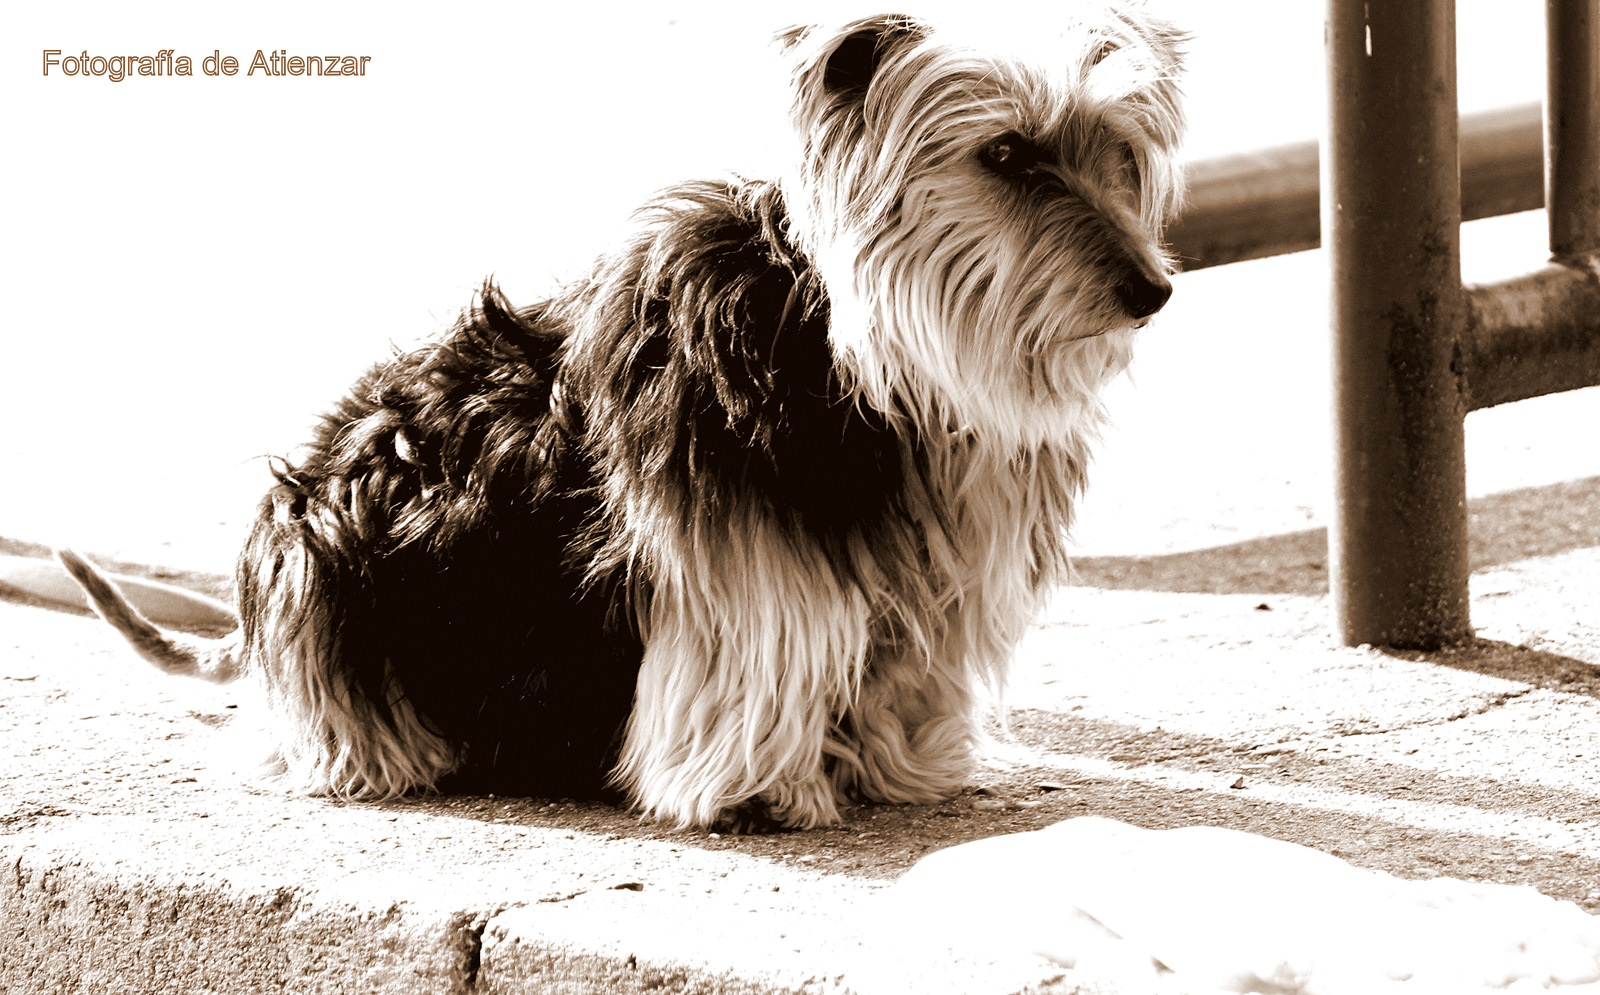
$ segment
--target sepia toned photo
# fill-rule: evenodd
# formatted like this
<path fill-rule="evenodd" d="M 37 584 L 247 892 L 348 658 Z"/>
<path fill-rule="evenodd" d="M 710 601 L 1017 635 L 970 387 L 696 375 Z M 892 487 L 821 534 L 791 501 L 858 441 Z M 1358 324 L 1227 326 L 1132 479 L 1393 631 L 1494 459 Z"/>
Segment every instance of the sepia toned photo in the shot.
<path fill-rule="evenodd" d="M 1292 993 L 1330 995 L 1600 990 L 1600 74 L 1600 0 L 1245 0 L 739 5 L 473 3 L 428 9 L 359 2 L 65 4 L 14 11 L 3 41 L 9 162 L 0 438 L 0 858 L 0 992 L 801 993 Z"/>

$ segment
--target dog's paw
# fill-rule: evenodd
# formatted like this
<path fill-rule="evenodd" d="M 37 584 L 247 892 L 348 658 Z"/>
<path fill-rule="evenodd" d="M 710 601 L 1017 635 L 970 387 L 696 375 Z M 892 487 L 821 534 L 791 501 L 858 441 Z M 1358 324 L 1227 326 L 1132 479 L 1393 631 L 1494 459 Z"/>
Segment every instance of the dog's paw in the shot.
<path fill-rule="evenodd" d="M 789 831 L 795 828 L 779 815 L 766 803 L 758 799 L 752 798 L 722 811 L 710 826 L 710 831 L 730 835 L 765 835 Z"/>

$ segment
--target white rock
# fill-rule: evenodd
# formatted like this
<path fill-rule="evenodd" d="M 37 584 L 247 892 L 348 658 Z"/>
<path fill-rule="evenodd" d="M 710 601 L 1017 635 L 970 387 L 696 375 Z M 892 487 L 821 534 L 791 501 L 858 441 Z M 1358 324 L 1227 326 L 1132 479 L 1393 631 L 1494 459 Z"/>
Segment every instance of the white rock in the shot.
<path fill-rule="evenodd" d="M 1411 881 L 1357 867 L 1314 849 L 1237 831 L 1202 826 L 1156 832 L 1101 818 L 1077 818 L 1040 831 L 1001 836 L 949 848 L 923 859 L 889 891 L 886 942 L 891 949 L 927 951 L 935 938 L 962 953 L 1003 957 L 1026 951 L 1073 970 L 1078 981 L 1113 985 L 1118 992 L 1267 992 L 1285 995 L 1358 995 L 1562 990 L 1570 995 L 1600 992 L 1600 923 L 1573 904 L 1550 899 L 1531 888 L 1443 879 Z"/>

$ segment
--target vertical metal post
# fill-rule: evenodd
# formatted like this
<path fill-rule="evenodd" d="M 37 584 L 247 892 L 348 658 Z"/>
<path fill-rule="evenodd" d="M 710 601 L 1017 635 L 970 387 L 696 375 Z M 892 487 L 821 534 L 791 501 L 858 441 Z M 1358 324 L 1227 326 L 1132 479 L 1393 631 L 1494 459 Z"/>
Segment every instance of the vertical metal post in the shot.
<path fill-rule="evenodd" d="M 1343 643 L 1432 648 L 1470 637 L 1463 422 L 1465 405 L 1458 379 L 1457 339 L 1465 314 L 1459 263 L 1460 198 L 1453 0 L 1329 0 L 1327 26 L 1330 110 L 1323 162 L 1323 231 L 1331 262 L 1336 470 L 1336 501 L 1330 537 L 1330 576 L 1338 634 Z"/>
<path fill-rule="evenodd" d="M 1546 202 L 1552 255 L 1563 256 L 1600 249 L 1600 0 L 1546 0 L 1547 56 L 1547 93 L 1545 127 L 1546 157 Z"/>

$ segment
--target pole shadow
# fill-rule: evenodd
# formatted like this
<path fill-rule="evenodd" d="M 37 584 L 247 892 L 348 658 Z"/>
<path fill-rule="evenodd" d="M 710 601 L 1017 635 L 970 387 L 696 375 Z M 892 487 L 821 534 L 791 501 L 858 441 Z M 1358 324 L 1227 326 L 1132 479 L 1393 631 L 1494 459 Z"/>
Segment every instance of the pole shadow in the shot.
<path fill-rule="evenodd" d="M 1317 596 L 1328 593 L 1327 530 L 1321 527 L 1193 551 L 1149 556 L 1109 556 L 1074 558 L 1074 585 L 1105 589 L 1197 593 L 1248 593 Z M 1469 556 L 1472 570 L 1584 548 L 1600 547 L 1600 476 L 1515 490 L 1469 500 Z"/>

